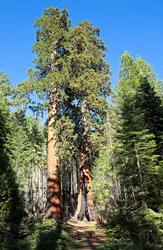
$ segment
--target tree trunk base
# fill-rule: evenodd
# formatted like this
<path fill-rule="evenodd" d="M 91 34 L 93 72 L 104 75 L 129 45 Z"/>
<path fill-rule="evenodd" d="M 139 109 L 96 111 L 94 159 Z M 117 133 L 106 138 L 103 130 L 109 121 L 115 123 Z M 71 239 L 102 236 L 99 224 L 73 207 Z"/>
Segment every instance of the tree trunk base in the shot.
<path fill-rule="evenodd" d="M 76 220 L 85 221 L 83 220 L 88 221 L 95 221 L 95 215 L 91 213 L 91 209 L 86 205 L 86 200 L 85 202 L 84 196 L 82 192 L 82 189 L 81 189 L 78 196 L 78 201 L 76 210 L 74 216 L 72 217 Z"/>

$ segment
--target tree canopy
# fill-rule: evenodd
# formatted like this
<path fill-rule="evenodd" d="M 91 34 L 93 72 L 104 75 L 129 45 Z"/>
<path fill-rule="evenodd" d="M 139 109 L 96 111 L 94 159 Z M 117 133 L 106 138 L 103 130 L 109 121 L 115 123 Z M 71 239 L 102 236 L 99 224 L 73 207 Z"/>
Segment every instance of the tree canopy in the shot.
<path fill-rule="evenodd" d="M 107 48 L 104 42 L 100 37 L 100 27 L 94 27 L 92 23 L 86 20 L 74 26 L 69 17 L 68 10 L 51 7 L 44 11 L 43 15 L 35 21 L 36 41 L 32 49 L 34 53 L 34 68 L 28 70 L 28 79 L 13 87 L 9 77 L 4 72 L 0 72 L 0 216 L 0 250 L 17 249 L 40 250 L 45 249 L 68 250 L 77 249 L 77 245 L 72 240 L 72 236 L 64 230 L 67 221 L 88 221 L 92 227 L 91 221 L 102 223 L 108 236 L 109 240 L 103 245 L 103 249 L 148 250 L 155 250 L 162 249 L 163 245 L 162 237 L 163 233 L 163 96 L 162 81 L 158 79 L 151 65 L 138 56 L 135 60 L 127 51 L 121 56 L 119 75 L 115 88 L 111 88 L 111 75 L 110 66 L 105 57 Z M 44 122 L 40 121 L 40 116 L 44 116 Z"/>

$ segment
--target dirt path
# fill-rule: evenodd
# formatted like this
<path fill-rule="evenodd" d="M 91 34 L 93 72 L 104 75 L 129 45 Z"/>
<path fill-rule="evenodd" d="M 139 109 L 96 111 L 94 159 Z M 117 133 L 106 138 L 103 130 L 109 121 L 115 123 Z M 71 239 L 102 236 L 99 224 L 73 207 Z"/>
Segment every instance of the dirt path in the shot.
<path fill-rule="evenodd" d="M 101 244 L 105 242 L 107 240 L 106 237 L 105 235 L 105 237 L 101 235 L 96 235 L 92 236 L 92 237 L 81 240 L 81 242 L 83 246 L 78 249 L 82 250 L 98 250 Z"/>
<path fill-rule="evenodd" d="M 94 222 L 80 221 L 70 220 L 64 225 L 64 229 L 66 229 L 70 234 L 70 236 L 78 242 L 81 243 L 82 246 L 77 249 L 84 250 L 98 250 L 101 244 L 108 240 L 108 239 L 105 234 L 103 229 L 101 228 Z"/>

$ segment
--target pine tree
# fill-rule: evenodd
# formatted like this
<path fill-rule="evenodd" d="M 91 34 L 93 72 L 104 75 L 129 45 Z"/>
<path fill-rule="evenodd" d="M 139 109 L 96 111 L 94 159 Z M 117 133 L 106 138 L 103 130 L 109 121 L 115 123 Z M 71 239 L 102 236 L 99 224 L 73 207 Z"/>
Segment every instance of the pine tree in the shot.
<path fill-rule="evenodd" d="M 117 108 L 110 103 L 104 125 L 105 129 L 104 130 L 103 140 L 99 144 L 99 138 L 97 138 L 96 147 L 99 147 L 99 153 L 95 161 L 93 169 L 93 187 L 95 199 L 95 203 L 96 211 L 98 211 L 98 217 L 101 223 L 107 220 L 108 213 L 112 207 L 115 211 L 118 206 L 118 202 L 120 198 L 120 192 L 121 194 L 119 179 L 117 172 L 118 172 L 116 167 L 118 163 L 119 154 L 117 158 L 117 149 L 119 145 L 116 137 L 119 123 L 119 118 Z"/>
<path fill-rule="evenodd" d="M 9 238 L 13 237 L 15 240 L 21 236 L 21 222 L 23 218 L 24 214 L 23 199 L 23 195 L 19 192 L 18 185 L 16 182 L 16 176 L 15 172 L 12 167 L 11 160 L 12 155 L 11 154 L 11 144 L 10 140 L 11 136 L 11 114 L 9 109 L 9 105 L 8 98 L 10 93 L 8 89 L 12 88 L 11 84 L 9 83 L 9 79 L 7 75 L 1 74 L 0 80 L 3 86 L 0 90 L 0 160 L 0 183 L 1 181 L 0 190 L 0 244 L 7 243 L 9 242 Z"/>
<path fill-rule="evenodd" d="M 155 74 L 151 71 L 151 67 L 139 58 L 135 62 L 126 52 L 122 57 L 120 75 L 120 79 L 117 85 L 117 103 L 119 107 L 121 118 L 121 129 L 119 136 L 120 139 L 123 144 L 123 148 L 124 152 L 122 161 L 124 166 L 120 171 L 122 175 L 126 187 L 132 185 L 135 190 L 136 191 L 134 195 L 139 196 L 141 202 L 146 200 L 148 204 L 148 196 L 150 192 L 156 197 L 158 194 L 158 189 L 155 194 L 154 195 L 154 191 L 156 182 L 155 175 L 159 174 L 157 166 L 159 164 L 158 160 L 158 156 L 156 152 L 157 141 L 155 132 L 149 127 L 147 120 L 149 118 L 152 111 L 152 106 L 148 105 L 149 101 L 149 96 L 148 96 L 140 90 L 144 84 L 144 80 L 148 82 L 145 83 L 152 88 L 156 82 Z M 153 97 L 153 103 L 157 102 L 158 97 L 155 94 Z M 144 110 L 147 105 L 148 107 L 149 117 L 146 109 L 146 117 Z M 128 176 L 128 181 L 126 177 L 126 176 Z"/>
<path fill-rule="evenodd" d="M 43 182 L 45 169 L 46 165 L 45 158 L 45 151 L 46 147 L 43 129 L 36 118 L 28 117 L 25 116 L 25 112 L 17 110 L 19 111 L 12 113 L 11 118 L 11 129 L 10 144 L 11 166 L 15 173 L 16 181 L 19 187 L 20 192 L 24 193 L 27 214 L 39 217 L 43 212 L 45 205 L 43 202 Z M 40 205 L 40 198 L 42 198 L 42 201 Z"/>
<path fill-rule="evenodd" d="M 157 94 L 155 88 L 157 83 L 153 86 L 148 79 L 149 78 L 142 78 L 140 87 L 138 88 L 136 98 L 137 103 L 136 106 L 140 109 L 143 114 L 143 118 L 145 122 L 145 124 L 147 128 L 151 133 L 155 135 L 155 139 L 156 139 L 158 153 L 162 160 L 163 150 L 163 108 L 161 99 Z"/>
<path fill-rule="evenodd" d="M 135 60 L 126 52 L 121 59 L 121 64 L 119 80 L 116 87 L 116 107 L 119 117 L 117 125 L 115 141 L 117 142 L 113 150 L 114 156 L 114 161 L 116 169 L 116 178 L 119 182 L 120 190 L 117 204 L 112 204 L 113 210 L 111 207 L 109 212 L 110 218 L 110 222 L 115 226 L 119 225 L 119 230 L 117 230 L 117 238 L 120 239 L 120 243 L 113 243 L 111 249 L 119 249 L 131 247 L 135 249 L 157 249 L 161 248 L 161 223 L 159 224 L 156 218 L 162 218 L 162 213 L 161 209 L 162 203 L 162 195 L 160 191 L 162 175 L 162 162 L 158 150 L 161 145 L 161 132 L 157 134 L 152 130 L 155 119 L 151 114 L 158 114 L 158 124 L 161 124 L 161 101 L 156 92 L 157 87 L 157 81 L 151 67 L 146 62 L 139 58 Z M 149 111 L 149 117 L 147 113 Z"/>

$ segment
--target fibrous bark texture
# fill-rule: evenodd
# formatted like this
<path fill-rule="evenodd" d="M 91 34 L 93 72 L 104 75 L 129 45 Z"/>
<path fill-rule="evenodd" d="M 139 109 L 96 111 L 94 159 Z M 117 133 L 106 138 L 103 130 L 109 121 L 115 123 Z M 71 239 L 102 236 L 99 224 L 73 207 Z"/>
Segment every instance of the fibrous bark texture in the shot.
<path fill-rule="evenodd" d="M 56 89 L 54 89 L 50 91 L 49 111 L 48 124 L 48 150 L 47 154 L 48 172 L 48 204 L 47 211 L 45 217 L 48 218 L 52 218 L 61 219 L 62 214 L 61 207 L 61 202 L 60 181 L 60 165 L 59 154 L 57 148 L 57 140 L 54 133 L 54 127 L 56 119 L 57 119 L 59 106 L 57 100 Z"/>
<path fill-rule="evenodd" d="M 92 221 L 95 219 L 94 202 L 92 188 L 92 178 L 91 174 L 92 160 L 91 153 L 90 132 L 90 116 L 88 106 L 86 100 L 83 100 L 82 107 L 82 125 L 81 144 L 80 165 L 80 177 L 78 189 L 78 201 L 77 208 L 75 214 L 75 218 L 81 220 L 85 218 L 90 221 Z"/>

